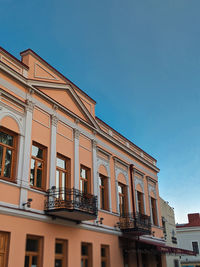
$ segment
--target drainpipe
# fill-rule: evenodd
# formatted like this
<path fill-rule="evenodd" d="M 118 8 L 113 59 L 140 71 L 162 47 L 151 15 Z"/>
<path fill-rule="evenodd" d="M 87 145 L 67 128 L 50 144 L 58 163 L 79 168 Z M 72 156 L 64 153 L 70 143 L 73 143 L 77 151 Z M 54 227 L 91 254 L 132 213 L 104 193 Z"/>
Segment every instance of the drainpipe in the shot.
<path fill-rule="evenodd" d="M 134 194 L 133 179 L 133 169 L 134 165 L 132 164 L 130 164 L 130 170 L 131 186 L 131 191 L 133 211 L 133 216 L 135 224 L 136 227 L 136 218 L 135 203 Z M 140 267 L 139 262 L 138 246 L 138 242 L 136 241 L 135 240 L 136 250 L 136 259 L 137 267 Z"/>

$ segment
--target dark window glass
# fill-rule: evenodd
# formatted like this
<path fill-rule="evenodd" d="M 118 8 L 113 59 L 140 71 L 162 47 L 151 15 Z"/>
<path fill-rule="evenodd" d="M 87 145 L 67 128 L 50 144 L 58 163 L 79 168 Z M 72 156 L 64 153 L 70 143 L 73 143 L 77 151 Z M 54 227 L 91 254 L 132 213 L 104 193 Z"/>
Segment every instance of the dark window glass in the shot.
<path fill-rule="evenodd" d="M 38 250 L 38 240 L 36 239 L 27 239 L 26 246 L 26 251 L 28 251 L 37 252 Z"/>
<path fill-rule="evenodd" d="M 193 252 L 196 252 L 194 253 L 199 254 L 199 251 L 198 242 L 192 242 Z"/>
<path fill-rule="evenodd" d="M 6 149 L 5 162 L 4 173 L 4 177 L 10 178 L 11 171 L 12 155 L 12 150 L 8 149 Z"/>
<path fill-rule="evenodd" d="M 25 256 L 25 267 L 29 267 L 29 256 Z"/>
<path fill-rule="evenodd" d="M 106 251 L 105 247 L 101 247 L 101 256 L 104 257 L 106 256 Z"/>
<path fill-rule="evenodd" d="M 179 263 L 177 259 L 175 259 L 174 262 L 174 267 L 179 267 Z"/>
<path fill-rule="evenodd" d="M 86 245 L 82 245 L 82 255 L 88 255 L 88 246 Z"/>
<path fill-rule="evenodd" d="M 13 136 L 10 135 L 3 132 L 0 132 L 0 143 L 2 143 L 9 146 L 13 146 Z"/>
<path fill-rule="evenodd" d="M 63 244 L 61 243 L 56 243 L 55 249 L 55 253 L 58 254 L 62 254 L 63 252 Z"/>
<path fill-rule="evenodd" d="M 62 264 L 62 259 L 55 259 L 55 267 L 64 267 Z"/>

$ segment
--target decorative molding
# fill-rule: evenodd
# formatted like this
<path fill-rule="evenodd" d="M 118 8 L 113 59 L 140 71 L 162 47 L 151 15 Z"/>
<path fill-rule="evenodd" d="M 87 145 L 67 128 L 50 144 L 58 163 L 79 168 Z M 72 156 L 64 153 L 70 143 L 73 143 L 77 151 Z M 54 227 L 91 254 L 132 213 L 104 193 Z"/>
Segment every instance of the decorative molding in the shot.
<path fill-rule="evenodd" d="M 74 138 L 79 140 L 80 133 L 81 133 L 78 129 L 74 129 Z"/>
<path fill-rule="evenodd" d="M 144 184 L 143 180 L 138 178 L 139 177 L 134 177 L 135 189 L 136 190 L 138 184 L 141 186 L 142 190 L 143 194 L 144 192 Z"/>
<path fill-rule="evenodd" d="M 25 111 L 28 111 L 32 113 L 34 109 L 35 105 L 35 103 L 29 99 L 26 100 L 26 104 L 27 104 L 25 109 L 27 110 Z"/>
<path fill-rule="evenodd" d="M 59 120 L 57 116 L 56 115 L 52 115 L 51 117 L 51 121 L 53 126 L 57 127 L 57 124 Z"/>

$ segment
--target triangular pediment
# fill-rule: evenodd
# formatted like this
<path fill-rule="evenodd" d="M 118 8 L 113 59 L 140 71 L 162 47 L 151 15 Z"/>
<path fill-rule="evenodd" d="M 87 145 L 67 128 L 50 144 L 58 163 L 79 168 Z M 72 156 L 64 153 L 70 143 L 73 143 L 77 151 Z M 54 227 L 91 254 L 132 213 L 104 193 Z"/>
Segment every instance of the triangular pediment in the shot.
<path fill-rule="evenodd" d="M 90 124 L 91 124 L 91 122 L 87 115 L 77 102 L 73 95 L 71 93 L 69 89 L 65 89 L 39 88 L 39 89 L 54 100 L 58 103 L 77 116 Z"/>

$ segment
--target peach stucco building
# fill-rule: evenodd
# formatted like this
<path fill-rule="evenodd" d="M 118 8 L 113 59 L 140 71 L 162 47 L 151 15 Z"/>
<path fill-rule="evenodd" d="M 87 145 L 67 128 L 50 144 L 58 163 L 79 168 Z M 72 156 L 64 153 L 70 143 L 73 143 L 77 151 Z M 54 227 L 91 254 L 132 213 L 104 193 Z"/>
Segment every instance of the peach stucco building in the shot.
<path fill-rule="evenodd" d="M 164 241 L 160 209 L 158 185 L 158 175 L 159 170 L 156 165 L 156 160 L 95 116 L 95 101 L 30 49 L 21 52 L 21 61 L 0 47 L 0 267 L 7 267 L 108 267 L 165 267 Z"/>

